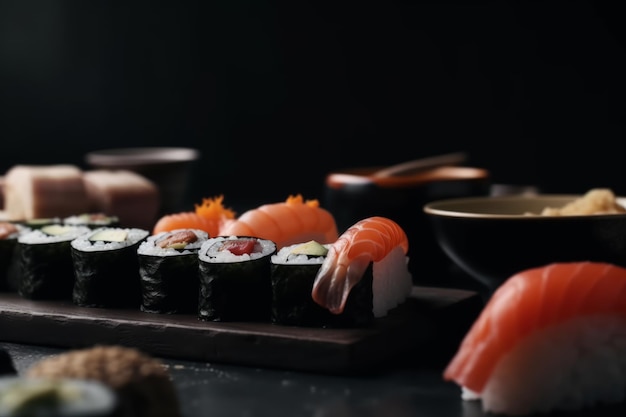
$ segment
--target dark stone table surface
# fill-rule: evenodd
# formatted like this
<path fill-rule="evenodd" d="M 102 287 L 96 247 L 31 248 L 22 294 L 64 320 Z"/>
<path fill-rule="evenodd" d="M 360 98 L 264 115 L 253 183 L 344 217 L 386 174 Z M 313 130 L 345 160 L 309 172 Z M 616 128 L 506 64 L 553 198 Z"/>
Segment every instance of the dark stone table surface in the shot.
<path fill-rule="evenodd" d="M 478 403 L 466 403 L 461 400 L 459 387 L 442 380 L 439 365 L 415 364 L 410 360 L 372 374 L 341 376 L 188 361 L 163 358 L 178 391 L 184 417 L 208 416 L 217 417 L 266 417 L 289 416 L 296 417 L 407 416 L 482 416 Z M 16 370 L 21 373 L 38 360 L 63 351 L 57 348 L 10 343 L 0 343 L 0 347 L 6 350 L 12 357 Z"/>

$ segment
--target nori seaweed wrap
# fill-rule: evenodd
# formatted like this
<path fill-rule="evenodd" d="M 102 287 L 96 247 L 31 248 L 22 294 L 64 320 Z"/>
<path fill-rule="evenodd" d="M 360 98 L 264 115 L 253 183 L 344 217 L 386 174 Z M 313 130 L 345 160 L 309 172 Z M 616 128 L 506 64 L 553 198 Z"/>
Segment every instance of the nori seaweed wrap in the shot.
<path fill-rule="evenodd" d="M 10 222 L 0 221 L 0 291 L 12 291 L 12 287 L 10 275 L 14 264 L 16 260 L 17 239 L 20 233 L 21 226 Z"/>
<path fill-rule="evenodd" d="M 334 314 L 316 303 L 312 297 L 312 288 L 317 273 L 325 257 L 330 244 L 322 245 L 316 242 L 313 241 L 301 244 L 296 244 L 284 247 L 276 254 L 271 257 L 271 277 L 272 293 L 271 322 L 275 324 L 308 327 L 327 327 L 332 328 L 355 327 L 367 327 L 374 322 L 372 284 L 373 282 L 372 267 L 371 263 L 363 277 L 351 291 L 344 310 L 341 314 Z"/>
<path fill-rule="evenodd" d="M 94 230 L 71 242 L 71 253 L 73 262 L 75 279 L 72 294 L 72 300 L 76 305 L 84 307 L 119 308 L 138 308 L 140 304 L 140 282 L 137 250 L 141 242 L 148 237 L 149 231 L 136 228 L 114 228 L 102 227 Z"/>
<path fill-rule="evenodd" d="M 138 247 L 139 269 L 141 284 L 141 302 L 140 309 L 145 312 L 165 314 L 193 314 L 197 312 L 199 295 L 198 260 L 198 252 L 201 246 L 209 237 L 206 231 L 194 229 L 178 229 L 150 236 Z"/>
<path fill-rule="evenodd" d="M 271 304 L 270 261 L 271 256 L 276 252 L 276 244 L 272 241 L 255 237 L 235 236 L 223 236 L 208 239 L 202 246 L 199 252 L 199 267 L 200 289 L 198 312 L 199 319 L 205 321 L 269 321 Z"/>
<path fill-rule="evenodd" d="M 70 299 L 74 282 L 74 277 L 71 250 L 71 241 L 76 238 L 88 232 L 88 228 L 81 226 L 66 226 L 54 224 L 21 234 L 18 238 L 19 274 L 17 285 L 17 291 L 22 297 L 30 299 Z"/>

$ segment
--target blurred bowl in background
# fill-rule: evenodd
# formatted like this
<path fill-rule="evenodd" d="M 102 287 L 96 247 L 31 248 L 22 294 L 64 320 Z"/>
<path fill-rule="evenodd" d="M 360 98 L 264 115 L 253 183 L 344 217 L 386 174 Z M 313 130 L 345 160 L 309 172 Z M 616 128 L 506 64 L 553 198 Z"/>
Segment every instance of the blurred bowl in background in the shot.
<path fill-rule="evenodd" d="M 381 167 L 354 168 L 331 173 L 325 178 L 323 204 L 335 217 L 339 231 L 343 231 L 361 219 L 373 216 L 384 216 L 397 222 L 406 232 L 409 239 L 409 268 L 416 284 L 445 286 L 445 277 L 452 262 L 437 244 L 432 228 L 423 212 L 423 206 L 428 202 L 444 198 L 482 196 L 489 194 L 490 176 L 488 171 L 481 168 L 457 166 L 440 166 L 399 175 L 380 176 Z"/>
<path fill-rule="evenodd" d="M 449 199 L 431 202 L 423 208 L 429 218 L 438 242 L 446 254 L 469 275 L 469 279 L 475 279 L 491 292 L 512 275 L 526 269 L 556 262 L 589 261 L 608 262 L 626 267 L 626 213 L 616 214 L 540 215 L 545 207 L 560 208 L 584 197 L 577 195 L 554 195 L 541 194 L 533 195 L 499 196 Z M 626 200 L 621 197 L 615 200 L 623 206 Z"/>
<path fill-rule="evenodd" d="M 86 163 L 94 169 L 121 169 L 133 171 L 141 175 L 155 183 L 161 195 L 161 205 L 160 210 L 161 214 L 176 212 L 183 210 L 189 188 L 193 166 L 200 157 L 199 149 L 176 147 L 130 147 L 126 148 L 105 149 L 93 151 L 86 154 L 85 159 Z"/>

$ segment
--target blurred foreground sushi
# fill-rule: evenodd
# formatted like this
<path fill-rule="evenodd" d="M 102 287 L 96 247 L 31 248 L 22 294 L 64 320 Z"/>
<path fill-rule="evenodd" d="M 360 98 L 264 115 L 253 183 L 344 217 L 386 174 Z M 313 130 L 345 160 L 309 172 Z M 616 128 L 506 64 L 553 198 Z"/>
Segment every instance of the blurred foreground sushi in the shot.
<path fill-rule="evenodd" d="M 117 397 L 113 390 L 99 382 L 91 380 L 67 378 L 31 378 L 19 376 L 5 376 L 0 378 L 0 417 L 113 417 L 118 416 L 117 411 L 118 406 Z"/>
<path fill-rule="evenodd" d="M 495 292 L 463 340 L 457 352 L 444 371 L 444 379 L 459 384 L 463 399 L 481 401 L 483 409 L 488 412 L 512 415 L 521 415 L 562 411 L 586 410 L 592 416 L 594 406 L 623 403 L 626 399 L 626 269 L 612 264 L 589 262 L 553 263 L 552 264 L 519 272 L 503 283 Z"/>
<path fill-rule="evenodd" d="M 141 282 L 141 302 L 140 309 L 145 312 L 166 314 L 183 313 L 197 313 L 199 292 L 198 261 L 198 252 L 201 246 L 208 238 L 208 233 L 198 229 L 177 229 L 169 232 L 163 232 L 150 236 L 140 244 L 138 251 L 139 271 Z"/>
<path fill-rule="evenodd" d="M 270 317 L 271 294 L 270 273 L 270 257 L 277 251 L 274 241 L 252 237 L 230 236 L 222 236 L 208 239 L 201 247 L 199 253 L 199 267 L 200 289 L 198 312 L 199 319 L 207 321 L 268 321 Z"/>
<path fill-rule="evenodd" d="M 103 384 L 116 394 L 118 406 L 115 417 L 181 417 L 180 403 L 177 391 L 164 363 L 157 358 L 134 348 L 117 345 L 96 345 L 96 346 L 68 351 L 44 358 L 30 366 L 24 373 L 24 377 L 48 379 L 81 379 Z M 55 417 L 64 417 L 63 414 Z"/>

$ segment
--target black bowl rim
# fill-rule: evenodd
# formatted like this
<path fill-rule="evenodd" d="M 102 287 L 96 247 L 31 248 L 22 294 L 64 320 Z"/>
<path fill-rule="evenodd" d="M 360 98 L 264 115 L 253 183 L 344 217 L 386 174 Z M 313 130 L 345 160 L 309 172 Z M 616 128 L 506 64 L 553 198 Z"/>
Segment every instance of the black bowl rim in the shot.
<path fill-rule="evenodd" d="M 615 218 L 626 217 L 626 214 L 614 213 L 585 214 L 554 216 L 531 215 L 525 214 L 529 211 L 524 209 L 530 202 L 535 206 L 548 207 L 546 206 L 559 207 L 584 196 L 579 194 L 540 194 L 538 195 L 492 196 L 453 198 L 434 201 L 428 203 L 423 206 L 423 210 L 427 215 L 442 217 L 450 217 L 474 219 L 515 219 L 521 221 L 558 221 L 563 219 L 582 218 L 601 218 L 606 217 Z M 520 204 L 521 210 L 520 214 L 505 214 L 476 212 L 462 208 L 473 205 L 483 205 L 487 203 L 492 203 L 496 206 L 503 205 Z M 626 208 L 626 197 L 616 196 L 617 202 Z"/>
<path fill-rule="evenodd" d="M 97 150 L 89 152 L 85 155 L 86 162 L 94 166 L 117 166 L 140 165 L 163 164 L 173 163 L 190 162 L 197 160 L 200 156 L 200 151 L 194 148 L 180 147 L 149 147 L 140 147 L 114 148 Z"/>

